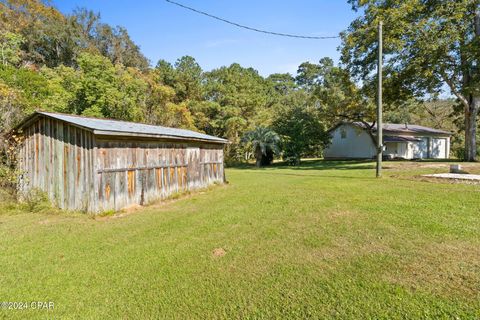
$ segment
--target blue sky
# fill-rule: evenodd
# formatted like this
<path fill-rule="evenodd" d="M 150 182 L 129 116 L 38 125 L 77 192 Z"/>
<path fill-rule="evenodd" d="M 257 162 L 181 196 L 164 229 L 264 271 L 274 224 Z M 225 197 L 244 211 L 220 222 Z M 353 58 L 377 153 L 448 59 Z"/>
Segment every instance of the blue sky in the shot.
<path fill-rule="evenodd" d="M 329 56 L 338 62 L 339 54 L 336 49 L 340 44 L 340 39 L 318 40 L 293 39 L 261 34 L 241 29 L 178 7 L 161 0 L 138 1 L 116 0 L 54 0 L 53 2 L 63 13 L 69 13 L 77 7 L 84 7 L 100 13 L 103 21 L 115 26 L 120 25 L 127 28 L 130 35 L 154 66 L 159 59 L 164 59 L 173 63 L 178 58 L 184 55 L 192 55 L 205 71 L 236 62 L 246 67 L 254 67 L 263 75 L 279 72 L 287 72 L 294 73 L 301 62 L 308 61 L 317 62 L 321 57 Z M 336 0 L 302 0 L 298 1 L 248 0 L 236 1 L 216 0 L 175 0 L 181 3 L 242 24 L 278 32 L 318 36 L 336 35 L 346 28 L 357 15 L 346 1 Z"/>

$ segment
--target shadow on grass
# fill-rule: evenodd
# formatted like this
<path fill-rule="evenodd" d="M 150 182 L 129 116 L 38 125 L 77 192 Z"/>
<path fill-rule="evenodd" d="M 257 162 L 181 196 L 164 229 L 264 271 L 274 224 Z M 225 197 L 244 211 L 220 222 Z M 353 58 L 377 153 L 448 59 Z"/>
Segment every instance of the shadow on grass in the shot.
<path fill-rule="evenodd" d="M 258 168 L 253 164 L 241 164 L 233 166 L 230 166 L 230 168 L 241 169 L 251 169 L 264 170 L 279 169 L 302 170 L 367 170 L 376 168 L 374 163 L 373 165 L 371 160 L 331 160 L 314 159 L 310 160 L 302 160 L 301 165 L 293 166 L 285 162 L 278 162 L 271 164 L 273 165 Z"/>
<path fill-rule="evenodd" d="M 411 162 L 426 163 L 461 163 L 465 162 L 464 160 L 460 159 L 448 158 L 450 159 L 422 159 L 410 160 Z"/>
<path fill-rule="evenodd" d="M 306 177 L 317 178 L 315 179 L 322 178 L 326 178 L 331 179 L 329 178 L 338 179 L 356 179 L 367 180 L 376 179 L 375 177 L 375 173 L 372 171 L 373 172 L 371 177 L 360 176 L 338 175 L 322 174 L 296 173 L 281 171 L 264 170 L 260 169 L 256 170 L 255 174 L 261 174 L 270 175 L 274 173 L 276 177 L 277 176 L 285 176 L 302 177 L 302 178 Z"/>

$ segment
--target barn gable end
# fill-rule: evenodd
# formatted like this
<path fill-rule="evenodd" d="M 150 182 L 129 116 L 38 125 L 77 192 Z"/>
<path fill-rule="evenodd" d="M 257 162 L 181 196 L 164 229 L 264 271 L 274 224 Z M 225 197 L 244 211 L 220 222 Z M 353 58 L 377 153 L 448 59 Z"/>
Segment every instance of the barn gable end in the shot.
<path fill-rule="evenodd" d="M 108 131 L 104 125 L 99 131 L 89 123 L 90 118 L 83 118 L 87 126 L 65 120 L 68 115 L 57 117 L 49 113 L 37 113 L 19 126 L 23 131 L 25 139 L 20 152 L 20 167 L 21 173 L 19 188 L 21 192 L 27 192 L 33 188 L 38 188 L 46 192 L 54 204 L 62 209 L 77 210 L 95 213 L 111 210 L 116 211 L 135 204 L 146 204 L 153 201 L 164 199 L 173 194 L 205 187 L 213 183 L 223 183 L 224 177 L 223 145 L 228 141 L 222 139 L 186 130 L 178 130 L 178 137 L 176 129 L 113 121 L 111 120 L 93 119 L 100 125 L 111 123 L 118 125 L 128 124 L 131 132 Z M 143 132 L 135 132 L 135 128 L 141 128 Z M 162 136 L 162 131 L 169 134 Z"/>
<path fill-rule="evenodd" d="M 92 190 L 94 175 L 93 151 L 95 146 L 95 136 L 90 132 L 82 128 L 49 117 L 39 116 L 29 123 L 23 130 L 24 142 L 20 152 L 20 169 L 21 173 L 19 187 L 20 191 L 27 192 L 35 187 L 47 193 L 52 202 L 60 208 L 65 209 L 87 211 L 93 211 L 95 199 Z"/>

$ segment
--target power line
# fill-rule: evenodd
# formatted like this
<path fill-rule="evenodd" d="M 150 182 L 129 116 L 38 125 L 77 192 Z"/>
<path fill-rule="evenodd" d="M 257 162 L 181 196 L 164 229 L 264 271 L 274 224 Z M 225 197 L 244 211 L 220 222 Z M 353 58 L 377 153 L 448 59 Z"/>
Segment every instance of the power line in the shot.
<path fill-rule="evenodd" d="M 228 20 L 199 10 L 193 8 L 174 1 L 168 0 L 164 0 L 167 2 L 197 13 L 223 22 L 234 26 L 252 31 L 267 34 L 278 36 L 288 37 L 292 38 L 311 39 L 316 40 L 333 39 L 341 37 L 339 36 L 308 36 L 293 34 L 282 33 L 263 30 L 247 26 L 234 22 Z"/>

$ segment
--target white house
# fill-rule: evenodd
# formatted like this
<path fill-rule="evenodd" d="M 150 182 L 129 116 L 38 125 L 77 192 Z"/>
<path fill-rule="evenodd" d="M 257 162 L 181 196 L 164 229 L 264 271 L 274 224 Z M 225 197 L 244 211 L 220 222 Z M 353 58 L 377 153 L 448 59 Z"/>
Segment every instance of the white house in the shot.
<path fill-rule="evenodd" d="M 384 155 L 390 158 L 415 159 L 431 158 L 436 159 L 448 158 L 450 151 L 450 138 L 452 133 L 445 131 L 416 125 L 406 124 L 384 124 L 383 129 L 383 135 Z M 376 125 L 373 126 L 370 134 L 366 124 L 359 122 L 342 122 L 329 131 L 332 138 L 331 143 L 324 151 L 324 158 L 372 158 L 376 156 Z"/>

